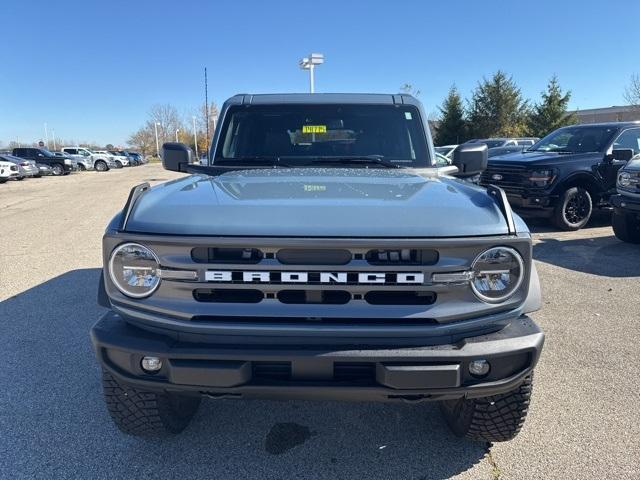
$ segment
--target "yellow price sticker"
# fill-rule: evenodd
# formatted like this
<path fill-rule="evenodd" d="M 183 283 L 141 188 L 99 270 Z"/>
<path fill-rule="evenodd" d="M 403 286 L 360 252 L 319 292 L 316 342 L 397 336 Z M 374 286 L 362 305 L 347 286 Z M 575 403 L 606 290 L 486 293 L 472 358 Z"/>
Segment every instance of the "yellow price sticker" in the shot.
<path fill-rule="evenodd" d="M 302 128 L 302 133 L 326 133 L 327 129 L 326 125 L 304 125 Z"/>

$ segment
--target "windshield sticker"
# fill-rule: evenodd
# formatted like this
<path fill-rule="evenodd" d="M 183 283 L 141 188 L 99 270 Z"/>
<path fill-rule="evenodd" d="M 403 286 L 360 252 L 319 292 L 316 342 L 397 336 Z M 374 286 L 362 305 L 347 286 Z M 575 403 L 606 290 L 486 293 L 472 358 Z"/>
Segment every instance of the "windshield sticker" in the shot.
<path fill-rule="evenodd" d="M 409 111 L 405 112 L 404 111 L 405 119 L 408 120 L 412 120 L 412 116 L 411 112 L 407 112 Z"/>
<path fill-rule="evenodd" d="M 302 129 L 302 133 L 326 133 L 327 129 L 326 125 L 303 125 Z"/>

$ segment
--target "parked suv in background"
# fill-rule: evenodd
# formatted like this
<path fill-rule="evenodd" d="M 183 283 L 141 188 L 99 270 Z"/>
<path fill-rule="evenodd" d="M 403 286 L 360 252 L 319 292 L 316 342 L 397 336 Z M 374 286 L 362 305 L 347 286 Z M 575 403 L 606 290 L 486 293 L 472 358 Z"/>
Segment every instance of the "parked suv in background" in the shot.
<path fill-rule="evenodd" d="M 103 272 L 98 290 L 99 303 L 109 309 L 90 331 L 101 369 L 105 401 L 114 423 L 124 432 L 136 435 L 177 433 L 185 428 L 198 409 L 201 397 L 236 399 L 253 398 L 362 400 L 407 403 L 437 401 L 455 434 L 489 442 L 513 439 L 523 425 L 532 391 L 533 373 L 545 336 L 527 314 L 541 307 L 539 283 L 532 257 L 531 237 L 524 222 L 512 212 L 500 188 L 485 189 L 449 176 L 474 177 L 487 165 L 486 145 L 463 145 L 438 169 L 423 107 L 410 95 L 332 94 L 235 95 L 224 104 L 206 165 L 194 165 L 194 153 L 182 143 L 164 144 L 162 160 L 166 169 L 193 174 L 152 187 L 145 183 L 133 188 L 123 209 L 110 222 L 103 237 Z"/>
<path fill-rule="evenodd" d="M 640 243 L 640 155 L 636 155 L 633 159 L 626 164 L 619 172 L 617 180 L 617 187 L 618 195 L 612 196 L 611 200 L 614 210 L 612 221 L 614 232 L 617 238 L 626 242 L 633 243 Z"/>
<path fill-rule="evenodd" d="M 129 165 L 128 159 L 124 156 L 117 154 L 115 154 L 110 151 L 102 150 L 98 150 L 100 151 L 95 151 L 94 153 L 107 156 L 110 156 L 113 160 L 115 163 L 117 169 L 122 168 Z"/>
<path fill-rule="evenodd" d="M 13 155 L 21 158 L 34 161 L 37 163 L 47 165 L 51 167 L 54 175 L 58 176 L 63 175 L 67 175 L 73 171 L 73 163 L 70 159 L 62 158 L 56 156 L 48 150 L 40 148 L 33 148 L 21 147 L 13 149 Z"/>
<path fill-rule="evenodd" d="M 534 137 L 515 137 L 513 138 L 499 138 L 477 139 L 472 139 L 465 142 L 466 144 L 473 143 L 484 143 L 490 149 L 500 147 L 519 146 L 523 148 L 529 147 L 535 144 L 540 138 Z"/>
<path fill-rule="evenodd" d="M 75 147 L 65 147 L 61 149 L 61 151 L 71 155 L 79 155 L 92 162 L 93 168 L 97 171 L 106 171 L 112 168 L 116 168 L 116 163 L 111 155 L 99 154 L 92 151 L 86 148 L 77 146 Z"/>
<path fill-rule="evenodd" d="M 77 152 L 77 149 L 69 148 L 68 151 L 56 152 L 52 152 L 55 154 L 61 156 L 66 156 L 72 159 L 76 166 L 79 171 L 94 170 L 93 158 L 89 155 L 84 156 L 80 154 L 73 152 Z"/>
<path fill-rule="evenodd" d="M 634 153 L 640 153 L 640 122 L 614 122 L 610 123 L 574 125 L 556 130 L 523 152 L 490 158 L 486 169 L 481 176 L 480 185 L 496 185 L 504 189 L 513 208 L 524 216 L 549 218 L 557 227 L 566 230 L 576 230 L 585 226 L 591 217 L 594 208 L 610 208 L 609 199 L 615 192 L 617 172 Z"/>

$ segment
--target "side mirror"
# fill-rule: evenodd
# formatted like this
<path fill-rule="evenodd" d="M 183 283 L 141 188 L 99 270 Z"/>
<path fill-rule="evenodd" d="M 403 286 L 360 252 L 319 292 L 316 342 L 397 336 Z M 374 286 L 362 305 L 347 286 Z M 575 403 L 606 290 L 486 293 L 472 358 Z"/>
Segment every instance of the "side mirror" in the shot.
<path fill-rule="evenodd" d="M 168 142 L 163 144 L 162 149 L 162 162 L 165 169 L 178 172 L 186 172 L 186 167 L 193 162 L 193 151 L 183 143 Z"/>
<path fill-rule="evenodd" d="M 628 161 L 634 156 L 634 150 L 632 149 L 614 149 L 613 151 L 612 149 L 612 154 L 607 157 L 611 160 Z"/>
<path fill-rule="evenodd" d="M 478 175 L 484 171 L 487 167 L 488 159 L 488 149 L 485 143 L 475 143 L 473 144 L 465 144 L 461 145 L 455 150 L 452 164 L 458 168 L 458 172 L 455 176 L 464 178 Z"/>

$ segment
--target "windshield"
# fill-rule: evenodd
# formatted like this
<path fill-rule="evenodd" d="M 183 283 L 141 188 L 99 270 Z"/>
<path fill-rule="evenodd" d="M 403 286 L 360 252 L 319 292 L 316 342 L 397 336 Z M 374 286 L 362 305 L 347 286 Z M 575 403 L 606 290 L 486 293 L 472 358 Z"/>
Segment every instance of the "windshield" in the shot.
<path fill-rule="evenodd" d="M 283 160 L 286 165 L 300 165 L 333 159 L 378 158 L 396 166 L 409 167 L 427 167 L 431 165 L 419 112 L 416 107 L 404 105 L 287 105 L 260 105 L 231 107 L 225 117 L 215 155 L 214 163 L 232 164 L 253 162 Z"/>
<path fill-rule="evenodd" d="M 435 147 L 435 151 L 440 154 L 446 156 L 455 148 L 453 147 Z"/>
<path fill-rule="evenodd" d="M 577 153 L 602 152 L 607 146 L 618 129 L 614 127 L 600 126 L 576 126 L 574 127 L 566 127 L 553 132 L 528 149 L 528 151 L 538 151 L 568 153 Z"/>

